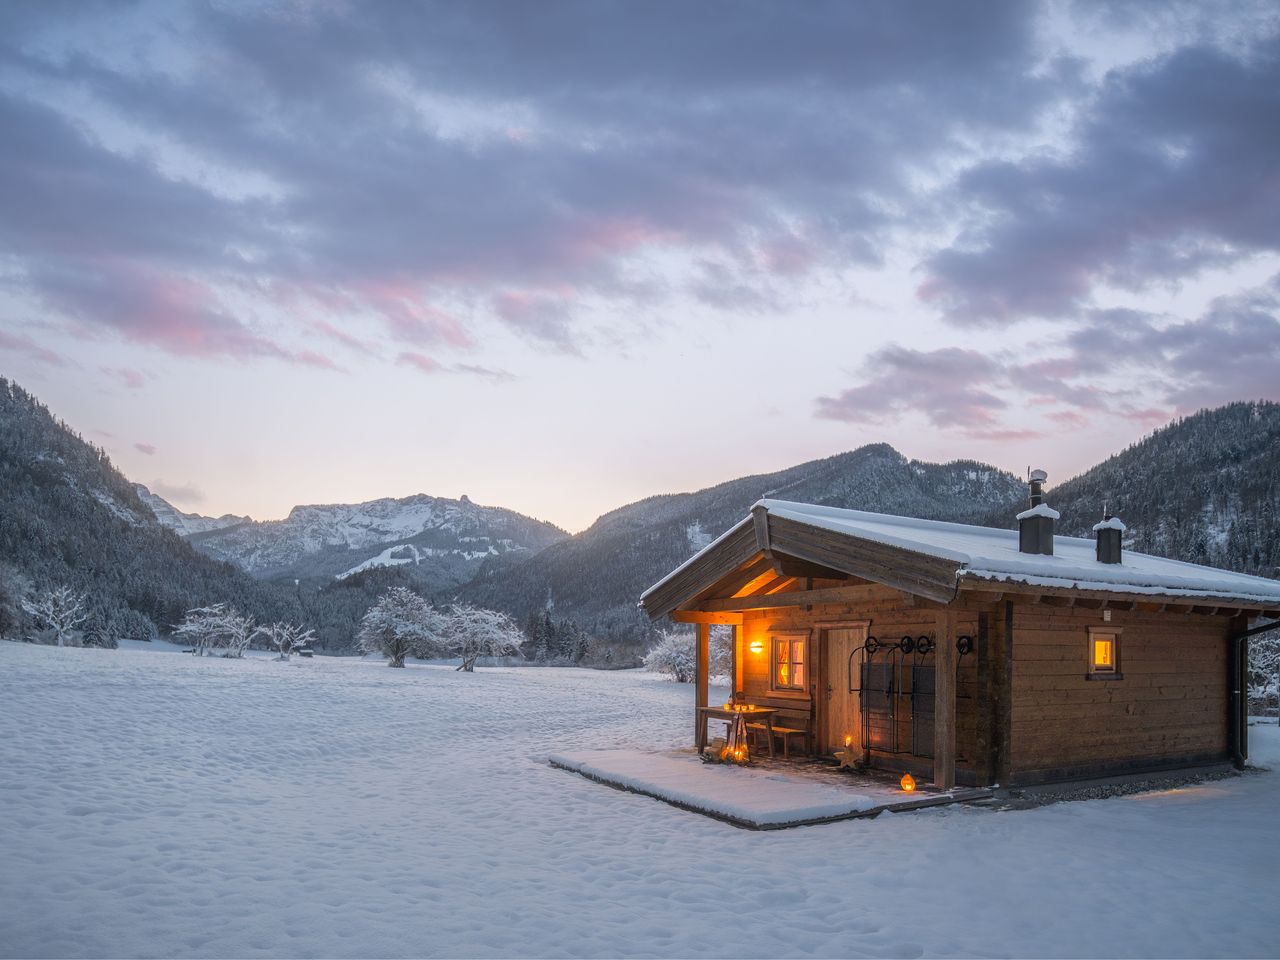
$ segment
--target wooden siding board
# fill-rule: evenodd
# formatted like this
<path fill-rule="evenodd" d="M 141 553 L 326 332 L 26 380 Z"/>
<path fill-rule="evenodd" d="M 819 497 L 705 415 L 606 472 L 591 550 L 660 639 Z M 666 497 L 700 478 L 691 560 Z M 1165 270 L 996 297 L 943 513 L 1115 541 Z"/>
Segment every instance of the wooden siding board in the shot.
<path fill-rule="evenodd" d="M 1013 602 L 1011 626 L 1014 634 L 1009 729 L 1010 768 L 1006 778 L 1012 783 L 1064 778 L 1072 771 L 1118 767 L 1135 769 L 1205 757 L 1221 758 L 1227 751 L 1224 674 L 1226 622 L 1224 617 L 1114 610 L 1108 623 L 1099 609 L 1045 607 Z M 1087 631 L 1090 626 L 1121 628 L 1120 679 L 1088 679 Z"/>

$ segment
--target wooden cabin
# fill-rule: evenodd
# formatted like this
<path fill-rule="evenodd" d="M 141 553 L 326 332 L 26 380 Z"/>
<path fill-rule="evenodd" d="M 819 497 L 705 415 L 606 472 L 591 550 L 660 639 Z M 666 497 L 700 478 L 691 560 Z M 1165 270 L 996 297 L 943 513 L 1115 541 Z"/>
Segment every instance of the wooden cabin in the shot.
<path fill-rule="evenodd" d="M 753 704 L 778 709 L 772 719 L 791 748 L 827 757 L 851 744 L 868 767 L 907 772 L 940 785 L 1013 786 L 1245 761 L 1247 754 L 1247 638 L 1260 618 L 1280 618 L 1280 581 L 1124 551 L 1122 522 L 1109 518 L 1095 527 L 1095 540 L 1055 536 L 1057 513 L 1042 502 L 1043 472 L 1032 473 L 1031 508 L 1018 515 L 1018 531 L 916 519 L 774 500 L 761 500 L 744 519 L 644 593 L 640 603 L 650 617 L 696 624 L 698 659 L 694 721 L 700 738 L 706 722 L 709 629 L 719 623 L 733 628 L 733 685 Z"/>

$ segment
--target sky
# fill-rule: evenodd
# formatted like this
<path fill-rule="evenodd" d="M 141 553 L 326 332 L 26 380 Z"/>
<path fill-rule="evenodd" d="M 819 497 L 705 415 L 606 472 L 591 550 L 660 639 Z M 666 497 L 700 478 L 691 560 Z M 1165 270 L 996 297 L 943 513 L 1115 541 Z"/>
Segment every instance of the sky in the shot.
<path fill-rule="evenodd" d="M 343 503 L 423 492 L 509 507 L 577 531 L 605 511 L 651 494 L 687 491 L 882 441 L 919 460 L 977 459 L 1019 473 L 1037 465 L 1061 482 L 1177 417 L 1234 400 L 1280 399 L 1280 8 L 1272 3 L 1037 3 L 487 2 L 8 2 L 0 13 L 0 367 L 139 481 L 187 511 L 278 519 L 297 503 Z"/>

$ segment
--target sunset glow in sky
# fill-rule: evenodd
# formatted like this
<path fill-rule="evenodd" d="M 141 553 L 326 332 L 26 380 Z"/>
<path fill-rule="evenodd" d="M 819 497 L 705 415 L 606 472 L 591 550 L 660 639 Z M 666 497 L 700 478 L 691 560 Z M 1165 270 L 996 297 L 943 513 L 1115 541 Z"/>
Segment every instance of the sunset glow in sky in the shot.
<path fill-rule="evenodd" d="M 650 494 L 684 491 L 881 441 L 922 460 L 973 457 L 1019 473 L 1032 463 L 1062 481 L 1176 416 L 1236 399 L 1280 399 L 1280 8 L 1273 3 L 1055 4 L 460 2 L 282 2 L 0 3 L 0 367 L 138 479 L 186 510 L 280 518 L 294 505 L 429 493 L 510 507 L 577 531 L 608 509 Z"/>

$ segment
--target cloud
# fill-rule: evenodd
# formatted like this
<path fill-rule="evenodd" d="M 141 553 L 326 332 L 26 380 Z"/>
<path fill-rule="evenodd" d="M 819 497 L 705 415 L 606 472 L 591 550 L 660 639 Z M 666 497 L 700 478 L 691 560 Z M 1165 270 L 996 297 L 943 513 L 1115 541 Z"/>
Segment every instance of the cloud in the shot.
<path fill-rule="evenodd" d="M 136 442 L 133 445 L 136 450 L 146 455 L 151 456 L 155 455 L 156 451 L 156 447 L 150 443 Z"/>
<path fill-rule="evenodd" d="M 131 368 L 121 367 L 116 368 L 104 366 L 99 368 L 102 373 L 116 380 L 120 381 L 122 385 L 129 389 L 141 389 L 145 386 L 146 378 L 144 374 L 137 370 Z"/>
<path fill-rule="evenodd" d="M 667 293 L 664 284 L 636 286 L 635 264 L 655 258 L 693 295 L 717 301 L 690 263 L 705 257 L 729 265 L 744 291 L 758 272 L 791 278 L 876 260 L 914 188 L 912 166 L 929 166 L 966 136 L 1032 130 L 1040 109 L 1060 96 L 1060 78 L 1045 70 L 1035 46 L 1035 10 L 1014 2 L 990 3 L 980 19 L 943 5 L 923 15 L 894 3 L 807 5 L 804 10 L 722 4 L 630 6 L 551 2 L 532 15 L 511 5 L 315 5 L 292 17 L 272 7 L 211 5 L 130 11 L 77 7 L 13 17 L 0 49 L 13 77 L 0 91 L 0 128 L 16 132 L 0 161 L 0 189 L 6 209 L 0 251 L 22 261 L 29 290 L 76 322 L 176 354 L 309 362 L 258 322 L 256 307 L 287 302 L 322 314 L 343 345 L 336 315 L 374 318 L 393 342 L 420 348 L 476 349 L 475 318 L 494 317 L 547 349 L 580 349 L 579 314 L 556 290 L 620 302 Z"/>
<path fill-rule="evenodd" d="M 446 368 L 436 359 L 414 352 L 402 352 L 397 359 L 398 364 L 412 367 L 424 373 L 433 374 L 444 372 Z"/>
<path fill-rule="evenodd" d="M 1009 404 L 983 385 L 994 383 L 1001 371 L 995 360 L 979 352 L 957 348 L 921 351 L 893 345 L 872 354 L 863 365 L 868 374 L 862 383 L 833 397 L 820 397 L 817 402 L 817 416 L 821 418 L 857 422 L 882 422 L 912 411 L 923 413 L 933 425 L 943 428 L 957 427 L 967 431 L 992 430 L 998 425 L 1000 414 Z"/>
<path fill-rule="evenodd" d="M 1188 320 L 1129 310 L 1093 311 L 1055 337 L 1023 348 L 1052 351 L 1049 356 L 1028 358 L 1022 350 L 986 353 L 952 347 L 923 351 L 893 345 L 874 352 L 862 365 L 859 382 L 836 395 L 817 398 L 816 417 L 852 422 L 879 422 L 919 413 L 937 428 L 954 429 L 977 439 L 1020 440 L 1036 434 L 1006 425 L 1005 419 L 1026 420 L 1026 409 L 1064 429 L 1085 429 L 1099 416 L 1117 417 L 1152 427 L 1174 416 L 1242 399 L 1280 399 L 1280 275 L 1264 286 L 1214 300 L 1202 315 Z"/>
<path fill-rule="evenodd" d="M 979 163 L 960 176 L 952 192 L 970 224 L 958 241 L 928 258 L 919 294 L 959 324 L 1004 324 L 1030 317 L 1074 316 L 1087 304 L 1099 283 L 1140 290 L 1156 282 L 1173 281 L 1265 251 L 1280 252 L 1280 197 L 1275 173 L 1280 151 L 1280 41 L 1273 29 L 1240 56 L 1208 46 L 1192 46 L 1108 75 L 1095 101 L 1086 108 L 1066 154 Z"/>
<path fill-rule="evenodd" d="M 446 365 L 434 358 L 413 352 L 402 352 L 397 359 L 398 364 L 414 368 L 428 375 L 445 374 L 459 374 L 478 377 L 498 383 L 512 382 L 517 379 L 514 375 L 505 370 L 470 364 L 460 364 Z"/>
<path fill-rule="evenodd" d="M 64 367 L 68 365 L 68 361 L 61 354 L 40 345 L 25 335 L 7 333 L 0 329 L 0 350 L 19 354 L 46 365 L 58 367 Z"/>

